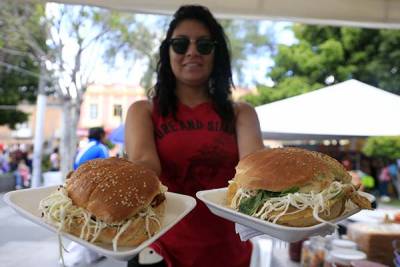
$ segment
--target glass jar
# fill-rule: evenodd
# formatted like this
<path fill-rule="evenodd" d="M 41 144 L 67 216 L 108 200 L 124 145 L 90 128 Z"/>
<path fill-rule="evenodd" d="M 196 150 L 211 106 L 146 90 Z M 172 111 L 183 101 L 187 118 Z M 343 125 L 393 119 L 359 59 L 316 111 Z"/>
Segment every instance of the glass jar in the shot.
<path fill-rule="evenodd" d="M 309 266 L 310 262 L 310 258 L 311 254 L 310 249 L 310 243 L 312 243 L 308 240 L 307 240 L 302 243 L 301 259 L 301 266 Z"/>
<path fill-rule="evenodd" d="M 306 267 L 318 267 L 323 266 L 325 255 L 325 239 L 321 237 L 311 237 L 310 240 L 305 241 L 303 244 L 301 258 L 301 266 Z"/>
<path fill-rule="evenodd" d="M 302 241 L 293 242 L 289 244 L 289 257 L 292 261 L 296 262 L 300 262 L 301 259 L 302 245 L 304 241 L 305 240 L 300 240 Z"/>

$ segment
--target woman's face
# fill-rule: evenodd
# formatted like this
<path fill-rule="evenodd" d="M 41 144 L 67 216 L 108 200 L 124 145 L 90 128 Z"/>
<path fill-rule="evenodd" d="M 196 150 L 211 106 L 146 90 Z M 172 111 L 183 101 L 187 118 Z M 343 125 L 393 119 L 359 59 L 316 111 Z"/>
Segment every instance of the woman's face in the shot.
<path fill-rule="evenodd" d="M 188 49 L 182 54 L 177 53 L 172 49 L 172 45 L 170 45 L 169 52 L 171 68 L 176 78 L 177 85 L 201 86 L 205 86 L 208 84 L 208 80 L 213 68 L 214 50 L 210 53 L 205 55 L 200 53 L 199 52 L 196 47 L 196 41 L 200 39 L 206 39 L 210 40 L 211 36 L 209 30 L 201 23 L 195 20 L 184 20 L 175 29 L 170 39 L 182 37 L 190 39 L 190 43 Z"/>

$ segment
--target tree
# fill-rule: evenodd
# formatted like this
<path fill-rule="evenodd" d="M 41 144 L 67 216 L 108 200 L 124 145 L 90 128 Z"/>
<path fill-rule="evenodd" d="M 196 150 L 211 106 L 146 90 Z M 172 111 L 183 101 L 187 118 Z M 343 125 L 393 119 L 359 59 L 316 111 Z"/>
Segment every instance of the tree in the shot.
<path fill-rule="evenodd" d="M 362 152 L 366 155 L 372 157 L 385 158 L 383 159 L 393 160 L 400 159 L 400 136 L 386 136 L 384 137 L 369 137 L 363 147 Z"/>
<path fill-rule="evenodd" d="M 109 65 L 112 65 L 118 54 L 123 55 L 125 60 L 134 62 L 138 60 L 144 60 L 146 68 L 141 80 L 141 84 L 144 88 L 148 89 L 153 86 L 155 81 L 156 67 L 158 59 L 158 48 L 165 35 L 170 20 L 170 16 L 159 16 L 145 15 L 148 19 L 137 19 L 137 15 L 126 13 L 119 13 L 121 19 L 113 21 L 113 27 L 115 30 L 106 51 L 105 58 Z M 243 69 L 246 64 L 251 64 L 249 57 L 262 54 L 265 57 L 273 47 L 274 37 L 273 26 L 266 32 L 261 31 L 261 27 L 259 21 L 243 20 L 219 20 L 225 30 L 230 43 L 232 54 L 232 67 L 234 75 L 237 79 L 239 85 L 243 84 L 244 80 L 244 76 Z M 106 23 L 101 20 L 100 23 Z"/>
<path fill-rule="evenodd" d="M 144 18 L 132 13 L 116 12 L 115 11 L 113 20 L 107 21 L 101 20 L 97 21 L 97 25 L 107 25 L 113 29 L 110 37 L 106 43 L 106 50 L 103 58 L 110 67 L 114 66 L 115 60 L 118 56 L 122 56 L 127 65 L 132 65 L 137 61 L 143 61 L 146 67 L 140 82 L 141 86 L 147 90 L 153 86 L 154 79 L 156 71 L 156 67 L 158 59 L 158 48 L 163 37 L 163 33 L 162 29 L 166 28 L 168 21 L 168 17 L 164 16 L 159 16 L 145 15 L 147 19 Z M 153 21 L 151 26 L 148 21 Z"/>
<path fill-rule="evenodd" d="M 254 56 L 261 56 L 267 58 L 272 52 L 275 46 L 275 34 L 273 26 L 269 27 L 267 31 L 262 31 L 260 21 L 254 20 L 239 20 L 225 19 L 220 21 L 229 40 L 232 54 L 232 65 L 233 73 L 237 78 L 238 85 L 244 85 L 244 70 L 246 65 L 253 64 L 251 58 Z"/>
<path fill-rule="evenodd" d="M 46 34 L 46 46 L 42 47 L 36 32 L 30 29 L 31 10 L 10 1 L 2 2 L 2 17 L 8 21 L 8 31 L 17 35 L 31 51 L 40 69 L 40 77 L 44 80 L 52 80 L 55 94 L 62 106 L 62 131 L 60 146 L 60 153 L 62 157 L 61 168 L 63 177 L 71 170 L 77 142 L 76 130 L 80 113 L 80 107 L 83 95 L 92 78 L 91 73 L 96 63 L 93 57 L 88 60 L 90 53 L 97 50 L 101 42 L 107 38 L 112 28 L 107 26 L 112 23 L 97 26 L 96 22 L 101 20 L 108 21 L 114 19 L 113 12 L 99 8 L 50 4 L 45 5 L 35 4 L 34 10 L 41 23 L 40 29 Z M 44 93 L 43 81 L 39 86 L 39 95 Z"/>
<path fill-rule="evenodd" d="M 275 64 L 267 74 L 274 83 L 273 87 L 260 86 L 258 89 L 261 96 L 259 101 L 256 96 L 248 98 L 255 104 L 262 103 L 269 103 L 264 101 L 273 101 L 320 88 L 327 85 L 344 81 L 353 78 L 393 93 L 400 94 L 400 79 L 398 63 L 400 59 L 400 30 L 352 28 L 348 27 L 314 26 L 295 24 L 293 30 L 298 42 L 292 45 L 279 45 L 277 52 L 274 56 Z M 262 99 L 265 94 L 272 94 L 268 99 Z"/>
<path fill-rule="evenodd" d="M 33 52 L 15 32 L 9 31 L 10 26 L 10 22 L 6 14 L 9 10 L 9 6 L 4 4 L 0 4 L 0 32 L 3 32 L 0 36 L 0 105 L 4 108 L 0 108 L 0 125 L 7 125 L 14 129 L 16 124 L 27 120 L 28 114 L 16 109 L 17 104 L 25 100 L 31 102 L 35 102 L 40 73 L 40 69 L 38 63 L 35 59 Z M 26 4 L 25 8 L 25 12 L 30 13 L 29 20 L 27 26 L 31 31 L 36 33 L 39 47 L 45 47 L 45 37 L 43 33 L 40 29 L 40 24 L 39 17 L 33 4 Z M 19 8 L 21 13 L 23 8 Z"/>

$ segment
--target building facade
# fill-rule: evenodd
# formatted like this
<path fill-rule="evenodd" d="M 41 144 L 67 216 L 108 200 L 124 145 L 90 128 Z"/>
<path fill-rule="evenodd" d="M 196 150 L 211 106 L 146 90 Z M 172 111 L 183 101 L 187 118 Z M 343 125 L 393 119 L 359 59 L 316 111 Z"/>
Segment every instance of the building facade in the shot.
<path fill-rule="evenodd" d="M 102 126 L 108 132 L 116 128 L 124 122 L 128 108 L 134 102 L 146 98 L 144 89 L 139 86 L 131 86 L 114 84 L 112 85 L 97 85 L 95 84 L 88 87 L 87 91 L 85 92 L 83 102 L 81 106 L 81 114 L 78 126 L 79 133 L 86 132 L 88 128 Z"/>
<path fill-rule="evenodd" d="M 18 105 L 17 109 L 29 114 L 27 122 L 17 124 L 15 129 L 11 129 L 7 126 L 0 126 L 0 143 L 3 144 L 28 143 L 29 144 L 33 142 L 34 135 L 35 131 L 35 125 L 37 116 L 36 109 L 36 105 L 28 103 L 23 103 Z M 58 102 L 54 98 L 50 97 L 47 100 L 45 116 L 45 120 L 43 132 L 45 141 L 46 140 L 58 139 L 60 135 L 61 123 L 61 108 Z"/>
<path fill-rule="evenodd" d="M 90 127 L 103 126 L 107 133 L 118 127 L 124 121 L 128 109 L 131 103 L 146 98 L 144 89 L 139 86 L 116 84 L 108 85 L 94 84 L 89 86 L 85 93 L 81 108 L 81 113 L 78 125 L 77 134 L 81 137 L 85 137 Z M 20 104 L 17 108 L 29 114 L 29 118 L 27 122 L 17 125 L 15 130 L 10 129 L 6 126 L 0 126 L 0 144 L 33 143 L 35 130 L 36 114 L 36 104 Z M 49 97 L 46 105 L 44 129 L 44 139 L 47 141 L 54 141 L 60 138 L 61 132 L 61 127 L 62 111 L 61 106 L 56 99 Z"/>

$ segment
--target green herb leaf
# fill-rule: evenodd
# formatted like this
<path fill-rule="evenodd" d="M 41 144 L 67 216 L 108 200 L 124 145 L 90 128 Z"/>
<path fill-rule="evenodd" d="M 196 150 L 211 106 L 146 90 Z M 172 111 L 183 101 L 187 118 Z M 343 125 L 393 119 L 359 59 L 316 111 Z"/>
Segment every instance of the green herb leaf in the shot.
<path fill-rule="evenodd" d="M 259 190 L 255 196 L 250 197 L 243 199 L 239 205 L 239 212 L 246 213 L 244 214 L 250 215 L 256 212 L 269 198 L 282 196 L 299 191 L 299 187 L 293 187 L 281 192 L 273 192 L 265 190 Z"/>
<path fill-rule="evenodd" d="M 242 200 L 239 206 L 239 211 L 246 214 L 250 215 L 256 212 L 261 205 L 263 205 L 267 199 L 271 197 L 272 192 L 261 190 L 259 190 L 257 194 L 254 196 Z"/>
<path fill-rule="evenodd" d="M 280 195 L 282 196 L 286 195 L 290 193 L 294 193 L 299 191 L 301 189 L 298 187 L 293 187 L 288 189 L 287 189 L 281 192 Z"/>
<path fill-rule="evenodd" d="M 258 206 L 257 203 L 259 203 L 262 197 L 262 194 L 259 193 L 256 195 L 242 200 L 239 206 L 239 212 L 245 213 L 245 214 L 249 215 L 253 214 L 256 210 Z"/>

